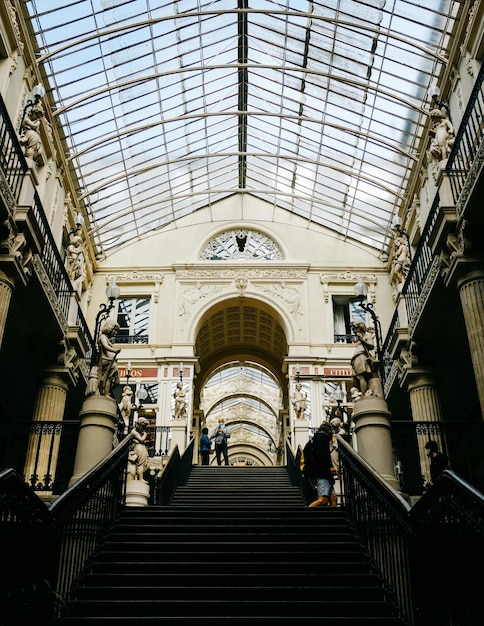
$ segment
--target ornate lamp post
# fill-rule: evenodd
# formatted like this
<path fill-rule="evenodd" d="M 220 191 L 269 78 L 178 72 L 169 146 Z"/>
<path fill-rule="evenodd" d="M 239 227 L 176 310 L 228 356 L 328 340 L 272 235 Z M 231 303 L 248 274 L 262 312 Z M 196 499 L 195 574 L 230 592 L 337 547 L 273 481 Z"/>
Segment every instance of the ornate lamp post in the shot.
<path fill-rule="evenodd" d="M 32 91 L 32 95 L 34 98 L 34 100 L 28 99 L 23 111 L 20 123 L 20 129 L 22 129 L 22 125 L 27 114 L 30 109 L 39 103 L 42 98 L 44 97 L 46 92 L 44 86 L 40 83 L 39 83 L 33 87 Z"/>
<path fill-rule="evenodd" d="M 360 276 L 357 283 L 354 287 L 354 292 L 359 306 L 366 312 L 370 314 L 374 325 L 375 330 L 376 348 L 379 365 L 379 370 L 382 383 L 384 382 L 383 355 L 382 353 L 381 340 L 382 333 L 380 322 L 375 312 L 373 304 L 367 301 L 368 287 L 365 283 L 364 284 Z"/>
<path fill-rule="evenodd" d="M 91 359 L 91 367 L 94 367 L 97 363 L 99 352 L 98 345 L 101 323 L 107 319 L 114 305 L 114 301 L 119 298 L 120 290 L 114 278 L 105 291 L 108 298 L 108 304 L 102 303 L 96 317 L 93 342 L 93 347 Z"/>

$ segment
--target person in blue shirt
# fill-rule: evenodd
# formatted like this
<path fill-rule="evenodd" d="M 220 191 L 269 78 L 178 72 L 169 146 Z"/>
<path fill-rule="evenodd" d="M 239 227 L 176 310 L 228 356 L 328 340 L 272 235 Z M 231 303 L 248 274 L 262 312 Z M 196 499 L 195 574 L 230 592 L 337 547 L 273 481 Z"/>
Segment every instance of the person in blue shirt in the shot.
<path fill-rule="evenodd" d="M 209 465 L 209 458 L 211 446 L 211 441 L 208 435 L 208 428 L 204 427 L 202 430 L 202 433 L 200 441 L 200 454 L 202 461 L 202 465 Z"/>

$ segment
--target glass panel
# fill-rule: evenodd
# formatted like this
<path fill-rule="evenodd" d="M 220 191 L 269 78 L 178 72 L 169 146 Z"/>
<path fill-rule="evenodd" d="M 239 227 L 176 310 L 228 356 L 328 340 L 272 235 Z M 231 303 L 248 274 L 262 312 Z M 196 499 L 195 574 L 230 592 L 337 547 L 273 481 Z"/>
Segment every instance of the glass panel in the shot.
<path fill-rule="evenodd" d="M 260 0 L 241 12 L 236 0 L 52 0 L 24 0 L 39 50 L 39 63 L 48 80 L 57 120 L 62 125 L 70 160 L 79 177 L 78 195 L 84 197 L 99 252 L 122 246 L 137 237 L 237 191 L 240 186 L 278 206 L 369 245 L 380 251 L 389 242 L 391 225 L 416 158 L 416 147 L 428 117 L 425 100 L 428 87 L 441 75 L 445 61 L 441 55 L 450 41 L 461 4 L 458 0 L 428 2 L 367 0 L 281 1 Z M 156 215 L 156 197 L 160 205 Z"/>

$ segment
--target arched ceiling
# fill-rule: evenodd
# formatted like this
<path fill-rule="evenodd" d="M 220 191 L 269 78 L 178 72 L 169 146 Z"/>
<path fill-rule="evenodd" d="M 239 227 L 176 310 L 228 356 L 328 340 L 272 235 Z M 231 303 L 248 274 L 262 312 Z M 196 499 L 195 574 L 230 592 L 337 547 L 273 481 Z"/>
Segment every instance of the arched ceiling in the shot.
<path fill-rule="evenodd" d="M 419 145 L 428 116 L 427 90 L 441 75 L 460 2 L 456 0 L 322 0 L 26 0 L 20 4 L 31 23 L 49 103 L 65 138 L 67 157 L 78 177 L 77 197 L 85 206 L 90 231 L 100 254 L 106 254 L 192 212 L 234 194 L 251 194 L 381 251 L 386 246 L 393 219 L 403 201 L 410 173 L 418 159 Z"/>
<path fill-rule="evenodd" d="M 218 363 L 226 361 L 230 356 L 232 359 L 243 360 L 247 354 L 270 367 L 275 374 L 280 376 L 283 368 L 283 361 L 287 353 L 287 342 L 284 330 L 274 314 L 265 306 L 260 303 L 246 299 L 243 301 L 231 300 L 208 312 L 201 321 L 196 340 L 195 350 L 207 374 Z"/>

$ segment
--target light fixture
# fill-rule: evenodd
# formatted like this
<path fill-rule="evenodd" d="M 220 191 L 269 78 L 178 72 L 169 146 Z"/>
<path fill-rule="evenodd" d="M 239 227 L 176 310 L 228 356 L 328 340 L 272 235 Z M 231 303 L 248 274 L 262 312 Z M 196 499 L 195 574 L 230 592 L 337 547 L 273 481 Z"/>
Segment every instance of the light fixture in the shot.
<path fill-rule="evenodd" d="M 132 432 L 131 431 L 134 425 L 134 411 L 137 415 L 141 411 L 143 407 L 143 403 L 148 396 L 148 392 L 144 386 L 140 386 L 136 392 L 135 395 L 138 401 L 138 404 L 131 404 L 131 411 L 129 419 L 129 427 L 128 432 Z"/>
<path fill-rule="evenodd" d="M 68 234 L 68 240 L 70 236 L 80 230 L 84 222 L 84 218 L 81 213 L 77 213 L 75 221 L 76 226 L 74 227 L 76 228 L 71 228 Z"/>
<path fill-rule="evenodd" d="M 93 343 L 93 347 L 91 359 L 91 367 L 97 365 L 98 355 L 98 344 L 101 322 L 107 319 L 111 310 L 114 306 L 114 301 L 119 298 L 120 293 L 120 289 L 116 283 L 115 277 L 113 278 L 106 290 L 106 295 L 109 301 L 108 304 L 102 303 L 96 316 Z"/>
<path fill-rule="evenodd" d="M 374 310 L 373 303 L 367 301 L 368 290 L 368 286 L 363 282 L 361 277 L 359 277 L 358 281 L 354 287 L 354 292 L 358 303 L 361 308 L 371 316 L 375 330 L 376 348 L 379 365 L 380 375 L 383 384 L 384 381 L 384 374 L 382 357 L 381 338 L 382 333 L 380 322 Z"/>
<path fill-rule="evenodd" d="M 335 416 L 339 418 L 341 414 L 343 424 L 344 424 L 346 428 L 349 423 L 349 415 L 346 409 L 343 405 L 344 395 L 340 386 L 336 386 L 334 393 L 334 397 L 338 405 L 337 412 Z"/>
<path fill-rule="evenodd" d="M 431 100 L 433 107 L 437 107 L 440 109 L 444 108 L 446 112 L 448 118 L 451 122 L 450 110 L 446 102 L 442 100 L 439 100 L 440 94 L 440 88 L 435 84 L 431 84 L 428 90 L 428 95 Z"/>
<path fill-rule="evenodd" d="M 268 452 L 277 454 L 277 456 L 281 456 L 283 454 L 283 450 L 281 448 L 277 447 L 273 447 L 273 443 L 272 440 L 269 444 Z"/>
<path fill-rule="evenodd" d="M 46 92 L 45 89 L 41 83 L 37 83 L 33 88 L 31 92 L 34 100 L 28 99 L 23 111 L 20 123 L 20 129 L 22 129 L 22 125 L 29 109 L 30 109 L 39 103 L 40 99 L 44 97 Z"/>
<path fill-rule="evenodd" d="M 296 383 L 299 383 L 300 381 L 300 365 L 298 364 L 296 364 Z"/>
<path fill-rule="evenodd" d="M 180 382 L 184 381 L 183 380 L 183 369 L 184 365 L 183 362 L 180 362 L 179 367 L 179 372 Z"/>

